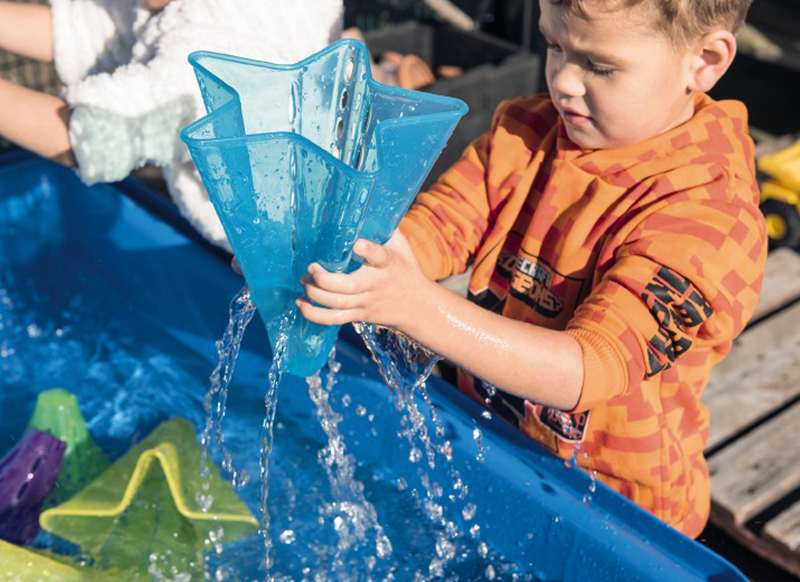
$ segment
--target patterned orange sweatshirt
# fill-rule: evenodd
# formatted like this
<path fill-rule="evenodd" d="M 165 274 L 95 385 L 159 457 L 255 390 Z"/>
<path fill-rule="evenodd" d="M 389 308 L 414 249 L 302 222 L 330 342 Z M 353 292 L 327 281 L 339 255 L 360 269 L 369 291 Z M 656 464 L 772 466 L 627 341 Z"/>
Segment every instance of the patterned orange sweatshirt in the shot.
<path fill-rule="evenodd" d="M 460 370 L 459 387 L 563 458 L 570 458 L 579 443 L 578 463 L 587 470 L 596 470 L 599 479 L 685 534 L 696 538 L 709 518 L 709 477 L 703 451 L 709 432 L 709 413 L 699 399 L 712 369 L 726 354 L 756 307 L 766 255 L 766 232 L 755 177 L 753 144 L 747 133 L 746 109 L 740 102 L 716 102 L 702 94 L 696 100 L 694 117 L 681 126 L 631 147 L 609 150 L 582 150 L 568 138 L 562 122 L 547 95 L 502 102 L 489 132 L 476 140 L 428 192 L 420 194 L 401 225 L 425 274 L 436 279 L 463 272 L 472 260 L 469 299 L 507 317 L 570 333 L 582 347 L 584 366 L 583 392 L 574 411 L 563 412 L 501 392 Z"/>

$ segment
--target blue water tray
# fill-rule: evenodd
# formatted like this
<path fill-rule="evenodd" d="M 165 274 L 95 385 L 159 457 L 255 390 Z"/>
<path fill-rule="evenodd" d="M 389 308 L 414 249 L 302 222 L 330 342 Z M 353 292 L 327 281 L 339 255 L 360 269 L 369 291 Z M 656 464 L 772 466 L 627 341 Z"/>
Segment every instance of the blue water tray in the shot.
<path fill-rule="evenodd" d="M 188 351 L 201 357 L 192 402 L 201 402 L 215 358 L 215 343 L 227 324 L 227 305 L 243 282 L 229 268 L 230 257 L 203 242 L 167 202 L 134 180 L 88 188 L 72 172 L 21 151 L 0 157 L 0 291 L 35 289 L 85 289 L 80 301 L 113 297 L 114 317 L 101 322 L 108 330 L 134 328 L 147 321 L 154 347 Z M 672 529 L 600 483 L 586 504 L 591 482 L 588 475 L 565 464 L 500 420 L 482 418 L 478 405 L 441 380 L 430 379 L 430 396 L 453 449 L 453 466 L 440 461 L 429 477 L 445 484 L 453 467 L 461 473 L 479 510 L 472 522 L 480 525 L 481 537 L 496 555 L 543 580 L 566 582 L 644 581 L 697 582 L 747 581 L 735 567 L 698 543 Z M 336 344 L 342 370 L 335 392 L 344 390 L 376 416 L 345 414 L 339 428 L 359 466 L 378 467 L 376 473 L 417 481 L 417 465 L 409 465 L 409 446 L 395 436 L 398 415 L 389 393 L 355 335 L 344 333 Z M 47 360 L 36 366 L 36 377 L 22 378 L 9 389 L 0 390 L 0 455 L 12 445 L 14 436 L 22 432 L 37 391 L 47 388 Z M 267 335 L 260 323 L 249 327 L 235 375 L 254 380 L 233 397 L 247 397 L 251 407 L 261 399 L 269 360 Z M 298 378 L 286 377 L 280 393 L 278 412 L 317 444 L 325 442 L 303 383 Z M 163 406 L 167 413 L 184 414 L 186 407 L 176 394 L 166 393 L 166 405 L 151 397 L 153 407 Z M 486 461 L 478 463 L 473 431 L 477 424 L 483 434 Z M 20 351 L 39 338 L 36 329 L 13 347 Z M 67 382 L 69 374 L 57 368 L 52 383 Z M 276 447 L 295 436 L 287 432 L 276 437 Z M 133 426 L 129 431 L 146 434 L 147 426 Z M 248 433 L 257 446 L 257 429 Z M 79 400 L 93 397 L 87 389 Z M 97 430 L 103 415 L 91 426 Z M 143 419 L 152 425 L 161 419 Z"/>

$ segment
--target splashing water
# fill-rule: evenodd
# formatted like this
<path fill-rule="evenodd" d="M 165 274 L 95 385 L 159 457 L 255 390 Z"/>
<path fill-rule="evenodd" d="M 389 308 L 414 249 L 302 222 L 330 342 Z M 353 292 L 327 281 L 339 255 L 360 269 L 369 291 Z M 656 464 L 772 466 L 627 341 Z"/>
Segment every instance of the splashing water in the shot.
<path fill-rule="evenodd" d="M 208 459 L 209 448 L 212 432 L 222 457 L 222 469 L 231 474 L 231 481 L 235 489 L 242 489 L 248 480 L 248 473 L 239 473 L 234 467 L 232 457 L 225 445 L 222 424 L 226 411 L 228 392 L 245 330 L 256 312 L 255 304 L 250 300 L 249 287 L 245 284 L 230 303 L 228 324 L 221 340 L 215 342 L 219 361 L 209 377 L 210 387 L 205 397 L 204 404 L 206 415 L 205 425 L 201 437 L 202 453 L 200 467 L 200 476 L 207 480 L 210 474 Z M 212 500 L 202 493 L 198 493 L 198 502 L 204 511 L 209 511 Z"/>
<path fill-rule="evenodd" d="M 583 449 L 581 441 L 575 441 L 572 453 L 571 458 L 564 461 L 567 468 L 580 469 L 584 470 L 590 475 L 590 482 L 587 493 L 583 495 L 582 501 L 586 505 L 590 504 L 597 486 L 597 471 L 592 465 L 589 453 Z M 556 417 L 564 433 L 570 435 L 574 435 L 578 432 L 575 428 L 570 415 L 559 411 Z M 582 466 L 579 459 L 582 456 L 583 460 Z"/>
<path fill-rule="evenodd" d="M 268 509 L 269 485 L 269 458 L 273 448 L 274 438 L 273 426 L 277 407 L 277 392 L 282 374 L 282 366 L 289 338 L 288 333 L 292 326 L 297 315 L 297 309 L 290 309 L 281 316 L 279 323 L 272 363 L 268 375 L 268 385 L 265 397 L 265 406 L 266 410 L 261 432 L 260 467 L 261 485 L 260 512 L 262 520 L 261 528 L 264 544 L 264 565 L 266 573 L 265 577 L 266 581 L 271 581 L 270 571 L 272 564 L 271 556 L 273 543 L 269 533 L 270 519 Z"/>
<path fill-rule="evenodd" d="M 436 364 L 441 358 L 406 336 L 383 326 L 361 322 L 353 325 L 363 339 L 379 369 L 382 376 L 389 387 L 396 391 L 403 405 L 412 398 L 414 390 L 426 381 Z"/>
<path fill-rule="evenodd" d="M 479 463 L 483 463 L 485 460 L 485 449 L 483 443 L 483 436 L 482 432 L 477 425 L 473 429 L 473 438 L 476 444 L 478 452 L 476 459 Z"/>
<path fill-rule="evenodd" d="M 410 441 L 417 435 L 423 445 L 429 466 L 434 469 L 436 448 L 432 443 L 425 424 L 425 417 L 419 410 L 413 396 L 418 389 L 431 410 L 431 415 L 436 427 L 436 432 L 441 436 L 444 432 L 435 415 L 435 411 L 426 392 L 425 383 L 440 357 L 406 336 L 383 326 L 363 322 L 354 324 L 355 329 L 362 337 L 385 382 L 394 391 L 398 398 L 396 403 L 398 411 L 406 410 L 410 421 L 409 426 L 400 434 Z"/>
<path fill-rule="evenodd" d="M 318 452 L 318 458 L 328 477 L 333 501 L 320 508 L 321 515 L 332 520 L 338 539 L 336 551 L 327 569 L 331 580 L 350 580 L 351 570 L 366 572 L 368 580 L 378 560 L 388 560 L 392 553 L 392 545 L 377 517 L 376 509 L 365 497 L 363 484 L 355 476 L 356 461 L 347 451 L 337 426 L 343 418 L 333 410 L 328 399 L 336 381 L 335 376 L 341 366 L 335 361 L 335 347 L 331 353 L 328 364 L 329 370 L 324 384 L 319 373 L 307 379 L 309 394 L 317 409 L 316 415 L 328 439 L 327 445 Z M 374 531 L 374 551 L 357 552 L 362 564 L 350 564 L 346 559 L 349 552 L 361 549 L 370 544 L 369 531 Z"/>
<path fill-rule="evenodd" d="M 584 504 L 589 505 L 591 502 L 597 486 L 597 471 L 592 465 L 588 452 L 583 449 L 582 454 L 583 458 L 591 479 L 588 489 L 588 493 L 583 496 L 583 500 Z"/>
<path fill-rule="evenodd" d="M 462 509 L 462 516 L 467 522 L 474 517 L 477 507 L 466 499 L 469 491 L 458 472 L 452 466 L 452 447 L 448 440 L 439 445 L 434 444 L 425 424 L 425 418 L 414 399 L 415 392 L 419 392 L 429 409 L 437 437 L 444 437 L 445 431 L 439 422 L 426 388 L 426 382 L 436 364 L 441 358 L 406 336 L 385 327 L 366 323 L 358 323 L 353 325 L 364 340 L 385 381 L 397 396 L 396 406 L 399 412 L 407 412 L 401 421 L 405 428 L 397 435 L 406 438 L 412 446 L 409 461 L 417 464 L 421 459 L 421 452 L 414 444 L 415 437 L 422 443 L 430 470 L 434 469 L 437 454 L 441 455 L 450 466 L 451 487 L 457 493 L 447 497 L 451 502 L 467 500 Z M 415 582 L 420 582 L 444 576 L 447 564 L 456 557 L 458 540 L 465 537 L 456 523 L 447 519 L 440 500 L 443 496 L 443 488 L 419 467 L 419 472 L 425 495 L 423 502 L 424 513 L 430 521 L 438 526 L 435 535 L 435 554 L 428 567 L 428 575 L 417 572 Z M 476 525 L 470 528 L 470 536 L 478 542 L 478 553 L 481 559 L 492 559 L 487 545 L 480 540 L 480 528 Z M 480 430 L 476 427 L 479 450 L 478 461 L 482 463 L 484 451 L 481 443 Z M 492 390 L 491 397 L 497 390 L 490 384 Z M 490 563 L 488 572 L 495 572 Z"/>

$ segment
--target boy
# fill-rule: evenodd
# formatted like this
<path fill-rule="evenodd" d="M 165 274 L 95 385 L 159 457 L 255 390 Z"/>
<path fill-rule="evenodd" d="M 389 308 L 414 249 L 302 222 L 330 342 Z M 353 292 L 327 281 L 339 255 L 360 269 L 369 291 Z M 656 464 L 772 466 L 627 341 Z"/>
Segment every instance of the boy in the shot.
<path fill-rule="evenodd" d="M 313 264 L 304 285 L 308 299 L 297 302 L 306 319 L 329 325 L 362 320 L 394 327 L 459 365 L 459 388 L 480 400 L 563 458 L 569 458 L 577 444 L 589 455 L 579 463 L 596 471 L 600 480 L 692 538 L 703 530 L 710 510 L 709 477 L 703 451 L 709 428 L 708 412 L 699 399 L 712 367 L 722 359 L 756 307 L 766 253 L 766 239 L 744 106 L 736 102 L 715 102 L 705 95 L 728 68 L 737 50 L 734 34 L 743 21 L 750 0 L 540 0 L 540 28 L 548 43 L 547 76 L 549 94 L 501 103 L 489 132 L 477 140 L 429 192 L 420 195 L 396 234 L 384 247 L 358 240 L 354 250 L 369 263 L 351 275 L 332 274 Z M 474 260 L 468 302 L 430 281 L 464 271 L 469 260 Z"/>

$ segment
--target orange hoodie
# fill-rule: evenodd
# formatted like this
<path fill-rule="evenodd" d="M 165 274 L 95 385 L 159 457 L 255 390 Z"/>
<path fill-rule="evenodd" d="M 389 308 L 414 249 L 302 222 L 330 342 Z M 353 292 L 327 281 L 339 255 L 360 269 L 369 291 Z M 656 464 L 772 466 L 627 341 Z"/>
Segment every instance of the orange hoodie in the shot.
<path fill-rule="evenodd" d="M 612 150 L 583 150 L 569 140 L 559 116 L 546 95 L 502 102 L 489 132 L 477 139 L 429 192 L 420 194 L 401 225 L 424 272 L 434 280 L 463 272 L 473 260 L 469 299 L 509 318 L 571 333 L 583 349 L 584 379 L 580 402 L 569 414 L 498 391 L 460 370 L 459 387 L 563 458 L 570 458 L 579 443 L 578 463 L 587 470 L 596 470 L 600 480 L 693 538 L 703 530 L 710 510 L 709 477 L 703 451 L 709 431 L 709 413 L 699 399 L 712 367 L 726 355 L 756 306 L 766 255 L 766 233 L 755 176 L 753 144 L 748 135 L 745 106 L 735 101 L 716 102 L 704 95 L 697 97 L 694 117 L 681 126 L 636 145 Z"/>

